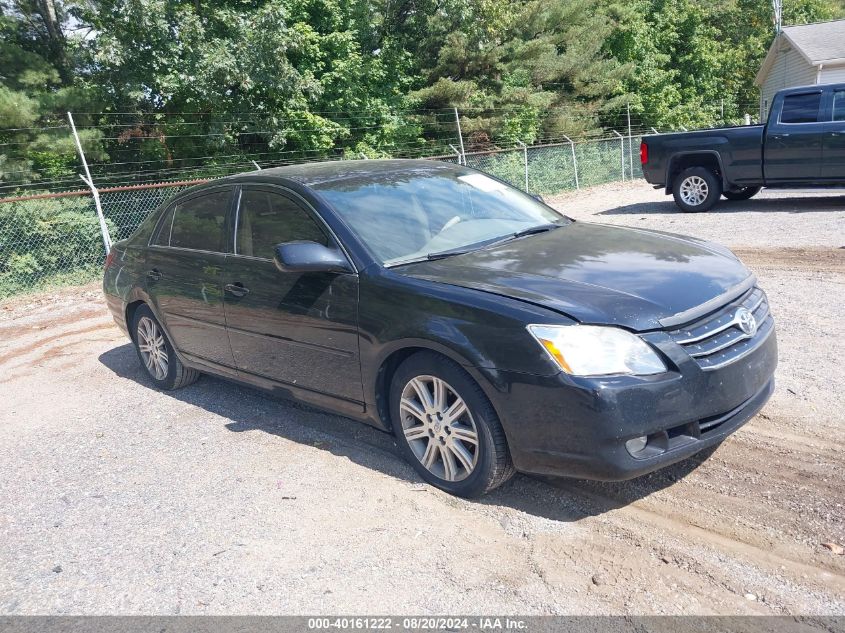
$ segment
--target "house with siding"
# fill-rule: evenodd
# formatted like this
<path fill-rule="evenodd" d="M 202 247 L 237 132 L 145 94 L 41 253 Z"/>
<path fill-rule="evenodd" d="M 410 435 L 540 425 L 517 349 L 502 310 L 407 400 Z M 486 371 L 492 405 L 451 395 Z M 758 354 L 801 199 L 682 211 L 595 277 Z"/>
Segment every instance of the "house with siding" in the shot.
<path fill-rule="evenodd" d="M 774 94 L 779 90 L 784 88 L 807 85 L 845 82 L 845 19 L 828 22 L 784 27 L 782 31 L 775 39 L 756 77 L 755 84 L 760 87 L 760 110 L 761 120 L 765 120 Z"/>

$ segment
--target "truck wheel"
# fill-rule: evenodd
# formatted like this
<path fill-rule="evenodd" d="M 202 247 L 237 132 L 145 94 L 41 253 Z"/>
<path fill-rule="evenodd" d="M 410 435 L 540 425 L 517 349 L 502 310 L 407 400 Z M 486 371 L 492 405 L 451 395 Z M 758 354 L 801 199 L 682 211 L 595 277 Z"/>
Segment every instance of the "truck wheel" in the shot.
<path fill-rule="evenodd" d="M 702 167 L 691 167 L 686 169 L 677 176 L 674 182 L 673 189 L 674 198 L 679 208 L 685 212 L 700 212 L 708 210 L 718 201 L 723 189 L 719 178 L 709 169 Z"/>
<path fill-rule="evenodd" d="M 725 191 L 721 194 L 728 200 L 737 201 L 748 200 L 757 194 L 761 189 L 761 187 L 746 187 L 732 191 Z"/>

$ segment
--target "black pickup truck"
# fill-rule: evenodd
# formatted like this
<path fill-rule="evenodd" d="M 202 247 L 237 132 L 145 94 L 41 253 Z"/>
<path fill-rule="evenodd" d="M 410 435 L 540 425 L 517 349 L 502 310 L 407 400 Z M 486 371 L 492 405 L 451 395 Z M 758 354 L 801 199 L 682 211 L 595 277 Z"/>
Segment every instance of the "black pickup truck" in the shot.
<path fill-rule="evenodd" d="M 677 204 L 684 212 L 708 211 L 723 196 L 730 200 L 750 199 L 763 187 L 774 188 L 845 187 L 845 83 L 785 89 L 775 95 L 766 124 L 645 136 L 641 145 L 641 159 L 644 177 L 657 188 L 665 188 L 666 194 L 672 193 Z"/>

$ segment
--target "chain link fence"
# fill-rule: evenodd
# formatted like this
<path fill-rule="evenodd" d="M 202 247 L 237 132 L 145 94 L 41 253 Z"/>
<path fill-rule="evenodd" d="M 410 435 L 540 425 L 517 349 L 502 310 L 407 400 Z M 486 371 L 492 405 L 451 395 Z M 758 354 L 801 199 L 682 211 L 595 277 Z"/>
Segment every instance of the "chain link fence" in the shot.
<path fill-rule="evenodd" d="M 47 286 L 85 282 L 98 277 L 105 255 L 104 241 L 93 196 L 90 191 L 79 190 L 0 199 L 0 298 Z M 639 178 L 641 174 L 638 154 L 640 137 L 620 137 L 594 140 L 570 141 L 469 152 L 464 155 L 439 155 L 431 158 L 453 162 L 464 162 L 467 166 L 486 172 L 530 193 L 547 195 L 608 182 Z M 106 229 L 112 242 L 127 238 L 152 211 L 172 196 L 187 187 L 206 180 L 190 180 L 98 189 Z"/>

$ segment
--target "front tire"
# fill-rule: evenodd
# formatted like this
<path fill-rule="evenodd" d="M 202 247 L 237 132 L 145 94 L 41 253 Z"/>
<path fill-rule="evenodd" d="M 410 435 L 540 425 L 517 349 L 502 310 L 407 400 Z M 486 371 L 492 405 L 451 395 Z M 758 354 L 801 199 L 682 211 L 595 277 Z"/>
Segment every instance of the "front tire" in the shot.
<path fill-rule="evenodd" d="M 495 410 L 481 388 L 463 368 L 443 356 L 430 352 L 420 352 L 403 361 L 393 376 L 390 389 L 390 410 L 392 426 L 399 446 L 406 458 L 425 481 L 451 494 L 463 497 L 478 497 L 505 483 L 515 473 L 504 432 Z"/>
<path fill-rule="evenodd" d="M 151 309 L 146 305 L 142 305 L 135 311 L 132 328 L 132 339 L 140 361 L 147 374 L 158 388 L 164 390 L 172 390 L 186 386 L 196 381 L 199 377 L 199 372 L 184 366 L 177 356 L 174 349 L 162 327 L 155 317 Z"/>
<path fill-rule="evenodd" d="M 733 201 L 741 201 L 750 199 L 758 193 L 761 189 L 761 187 L 747 187 L 733 191 L 725 191 L 721 194 L 727 199 Z"/>
<path fill-rule="evenodd" d="M 722 192 L 722 185 L 720 179 L 709 169 L 702 167 L 690 167 L 681 172 L 676 178 L 673 185 L 673 193 L 676 204 L 683 212 L 701 212 L 709 210 L 719 199 Z"/>

